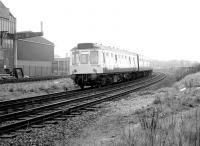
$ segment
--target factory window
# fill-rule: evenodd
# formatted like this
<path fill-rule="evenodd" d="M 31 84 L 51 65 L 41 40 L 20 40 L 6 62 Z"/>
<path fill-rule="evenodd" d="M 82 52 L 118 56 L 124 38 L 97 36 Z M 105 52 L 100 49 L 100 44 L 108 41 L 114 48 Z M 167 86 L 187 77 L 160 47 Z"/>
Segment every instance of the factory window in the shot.
<path fill-rule="evenodd" d="M 90 55 L 86 54 L 81 54 L 80 60 L 81 64 L 88 64 L 88 56 Z"/>
<path fill-rule="evenodd" d="M 98 64 L 98 51 L 91 51 L 90 54 L 90 63 L 93 64 Z"/>

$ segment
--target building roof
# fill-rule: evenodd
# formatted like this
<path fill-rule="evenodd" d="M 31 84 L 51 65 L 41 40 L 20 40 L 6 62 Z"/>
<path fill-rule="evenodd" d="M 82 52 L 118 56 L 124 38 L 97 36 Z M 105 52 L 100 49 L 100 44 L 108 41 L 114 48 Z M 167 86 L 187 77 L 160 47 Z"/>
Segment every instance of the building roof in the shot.
<path fill-rule="evenodd" d="M 6 8 L 6 7 L 0 0 L 0 7 Z"/>
<path fill-rule="evenodd" d="M 48 40 L 43 37 L 39 36 L 30 38 L 23 39 L 19 39 L 19 41 L 23 41 L 35 43 L 45 44 L 48 45 L 55 46 L 53 42 L 52 44 L 52 42 Z"/>
<path fill-rule="evenodd" d="M 0 0 L 0 17 L 2 17 L 8 19 L 9 19 L 9 15 L 14 18 L 15 18 L 10 11 L 9 8 L 7 8 Z"/>

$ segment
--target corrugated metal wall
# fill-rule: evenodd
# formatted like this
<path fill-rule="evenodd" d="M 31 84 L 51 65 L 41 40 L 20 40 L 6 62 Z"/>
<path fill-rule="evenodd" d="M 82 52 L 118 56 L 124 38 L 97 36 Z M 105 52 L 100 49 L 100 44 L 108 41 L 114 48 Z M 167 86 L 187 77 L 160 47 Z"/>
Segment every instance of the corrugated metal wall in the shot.
<path fill-rule="evenodd" d="M 42 41 L 38 42 L 37 42 L 29 40 L 18 40 L 17 49 L 17 60 L 18 58 L 17 64 L 18 64 L 17 66 L 22 68 L 24 72 L 25 75 L 30 76 L 48 76 L 53 74 L 52 69 L 52 63 L 54 59 L 54 45 L 48 43 L 50 42 L 48 40 L 46 44 L 45 45 L 44 40 L 46 39 L 40 38 L 37 39 Z"/>
<path fill-rule="evenodd" d="M 39 43 L 31 42 L 20 40 L 18 40 L 17 48 L 18 48 L 17 52 L 17 56 L 18 60 L 24 60 L 41 61 L 53 61 L 54 55 L 54 46 L 50 45 L 41 44 Z"/>
<path fill-rule="evenodd" d="M 32 61 L 18 60 L 18 67 L 22 68 L 24 72 L 25 75 L 30 76 L 48 76 L 53 74 L 52 69 L 52 63 L 50 60 L 49 62 L 45 61 L 41 62 L 43 61 Z"/>

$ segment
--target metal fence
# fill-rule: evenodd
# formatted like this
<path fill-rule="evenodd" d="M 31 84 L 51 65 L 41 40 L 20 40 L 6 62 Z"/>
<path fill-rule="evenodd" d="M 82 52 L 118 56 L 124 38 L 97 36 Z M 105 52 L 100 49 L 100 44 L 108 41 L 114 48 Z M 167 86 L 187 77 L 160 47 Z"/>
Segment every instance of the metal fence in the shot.
<path fill-rule="evenodd" d="M 53 75 L 52 68 L 53 67 L 41 66 L 37 66 L 23 65 L 18 65 L 18 67 L 23 69 L 24 75 L 31 76 L 44 76 Z"/>
<path fill-rule="evenodd" d="M 54 66 L 54 69 L 51 65 L 51 67 L 45 66 L 38 66 L 22 65 L 18 65 L 18 67 L 23 69 L 24 75 L 31 76 L 43 76 L 58 75 L 67 75 L 69 74 L 69 70 L 68 72 L 69 69 L 65 70 L 60 70 L 62 69 L 56 68 Z"/>

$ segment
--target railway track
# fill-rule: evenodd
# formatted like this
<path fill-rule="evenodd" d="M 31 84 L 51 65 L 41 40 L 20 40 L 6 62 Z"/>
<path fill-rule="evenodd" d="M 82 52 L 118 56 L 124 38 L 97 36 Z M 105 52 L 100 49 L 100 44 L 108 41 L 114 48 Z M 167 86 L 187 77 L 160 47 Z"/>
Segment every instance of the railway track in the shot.
<path fill-rule="evenodd" d="M 61 92 L 50 94 L 38 96 L 25 98 L 18 99 L 5 101 L 0 102 L 0 114 L 5 114 L 10 112 L 15 111 L 21 110 L 27 108 L 35 107 L 42 104 L 46 104 L 48 102 L 53 102 L 64 99 L 69 99 L 73 97 L 78 96 L 85 94 L 89 94 L 87 93 L 93 94 L 99 91 L 103 91 L 107 90 L 111 87 L 113 88 L 121 85 L 122 86 L 126 85 L 127 84 L 134 83 L 132 82 L 136 83 L 142 80 L 149 78 L 150 77 L 146 77 L 146 78 L 139 79 L 132 81 L 116 84 L 111 85 L 100 88 L 86 88 L 83 90 L 80 89 L 68 91 L 66 92 Z M 154 76 L 156 75 L 152 75 L 152 77 Z"/>
<path fill-rule="evenodd" d="M 104 88 L 107 90 L 95 91 L 89 95 L 83 94 L 81 95 L 83 96 L 75 96 L 75 97 L 52 103 L 51 103 L 37 107 L 32 108 L 23 110 L 19 110 L 19 111 L 1 115 L 0 118 L 1 119 L 0 126 L 0 135 L 14 131 L 18 129 L 26 127 L 30 125 L 40 123 L 49 120 L 51 120 L 57 117 L 65 115 L 65 118 L 76 112 L 80 110 L 88 110 L 88 107 L 92 106 L 99 103 L 116 98 L 118 98 L 140 89 L 148 86 L 157 82 L 158 82 L 166 77 L 167 76 L 159 72 L 159 74 L 143 80 L 139 80 L 138 82 L 129 84 L 126 84 L 118 86 L 112 86 L 112 88 Z"/>

